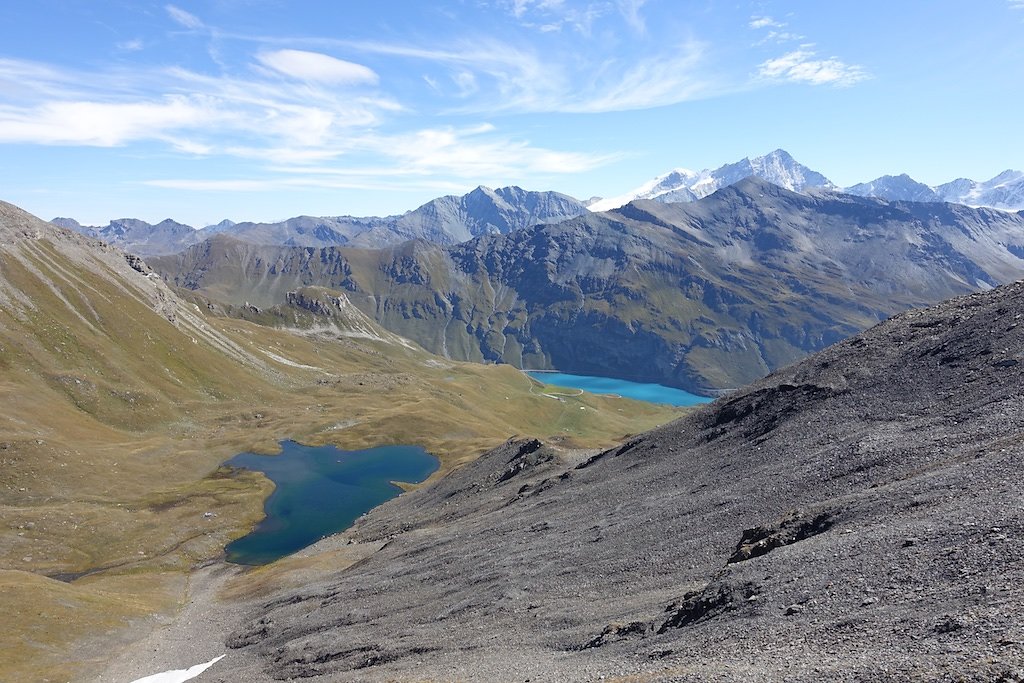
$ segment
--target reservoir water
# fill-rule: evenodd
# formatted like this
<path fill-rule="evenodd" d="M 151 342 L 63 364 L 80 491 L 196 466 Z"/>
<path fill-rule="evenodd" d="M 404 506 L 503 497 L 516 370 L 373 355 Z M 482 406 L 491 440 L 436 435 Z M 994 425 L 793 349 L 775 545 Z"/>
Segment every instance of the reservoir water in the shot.
<path fill-rule="evenodd" d="M 331 446 L 309 447 L 290 441 L 281 441 L 281 454 L 271 456 L 248 453 L 239 454 L 226 462 L 228 466 L 260 471 L 273 481 L 276 488 L 265 504 L 266 518 L 248 535 L 232 542 L 226 548 L 227 560 L 237 564 L 256 565 L 269 563 L 348 527 L 362 514 L 402 492 L 393 482 L 420 483 L 440 467 L 438 459 L 417 446 L 386 446 L 349 452 Z"/>
<path fill-rule="evenodd" d="M 678 406 L 692 406 L 709 402 L 714 399 L 693 394 L 680 389 L 672 388 L 657 384 L 639 383 L 618 379 L 604 377 L 577 375 L 546 371 L 527 371 L 529 376 L 543 383 L 563 387 L 579 389 L 596 394 L 611 394 L 649 402 L 667 404 Z"/>

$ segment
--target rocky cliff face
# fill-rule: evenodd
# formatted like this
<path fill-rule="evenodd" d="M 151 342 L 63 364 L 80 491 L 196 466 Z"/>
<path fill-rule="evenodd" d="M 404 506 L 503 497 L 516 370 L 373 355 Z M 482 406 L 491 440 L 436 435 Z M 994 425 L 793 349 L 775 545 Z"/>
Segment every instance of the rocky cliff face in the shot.
<path fill-rule="evenodd" d="M 1024 372 L 1024 284 L 951 300 L 932 309 L 907 312 L 664 427 L 587 458 L 560 453 L 536 441 L 510 442 L 432 486 L 400 497 L 371 512 L 347 534 L 352 541 L 386 541 L 384 548 L 363 563 L 266 598 L 227 639 L 229 670 L 247 680 L 588 680 L 622 677 L 637 681 L 768 680 L 1016 680 L 1024 667 L 1023 632 L 1018 612 L 1024 601 L 1021 488 Z"/>
<path fill-rule="evenodd" d="M 945 204 L 894 203 L 826 192 L 807 197 L 755 179 L 747 179 L 690 205 L 639 201 L 615 211 L 478 238 L 449 248 L 419 241 L 375 251 L 329 250 L 242 251 L 247 255 L 225 261 L 204 256 L 199 246 L 173 259 L 152 262 L 176 284 L 208 291 L 214 296 L 275 303 L 290 289 L 312 284 L 345 288 L 351 301 L 386 327 L 443 356 L 659 382 L 703 393 L 736 387 L 866 328 L 894 312 L 1009 281 L 1024 274 L 1024 219 L 1017 215 Z M 327 264 L 346 263 L 343 281 L 323 271 Z"/>

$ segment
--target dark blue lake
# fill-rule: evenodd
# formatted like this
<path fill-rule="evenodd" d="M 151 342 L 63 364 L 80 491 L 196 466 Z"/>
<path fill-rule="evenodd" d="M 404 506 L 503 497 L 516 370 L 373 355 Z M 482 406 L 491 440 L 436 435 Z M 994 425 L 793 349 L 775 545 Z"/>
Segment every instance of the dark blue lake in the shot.
<path fill-rule="evenodd" d="M 281 454 L 271 456 L 248 453 L 239 454 L 226 462 L 227 466 L 261 471 L 277 486 L 265 504 L 266 518 L 248 535 L 232 542 L 226 548 L 227 560 L 237 564 L 256 565 L 268 563 L 308 546 L 323 537 L 346 529 L 362 514 L 401 493 L 402 489 L 390 482 L 420 483 L 439 468 L 439 460 L 419 446 L 386 446 L 349 452 L 331 446 L 309 447 L 290 441 L 281 441 Z"/>
<path fill-rule="evenodd" d="M 654 403 L 670 404 L 676 406 L 692 406 L 709 402 L 714 399 L 693 394 L 680 389 L 663 386 L 658 384 L 638 383 L 625 380 L 603 377 L 576 375 L 544 371 L 528 371 L 529 376 L 543 383 L 563 387 L 581 389 L 594 394 L 611 394 Z"/>

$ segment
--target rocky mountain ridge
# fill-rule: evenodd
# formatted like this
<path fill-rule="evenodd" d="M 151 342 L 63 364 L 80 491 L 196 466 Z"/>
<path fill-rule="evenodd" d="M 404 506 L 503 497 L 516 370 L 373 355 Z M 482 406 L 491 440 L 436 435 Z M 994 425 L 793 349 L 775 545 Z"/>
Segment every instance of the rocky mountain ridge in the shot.
<path fill-rule="evenodd" d="M 933 187 L 917 182 L 905 174 L 898 176 L 884 176 L 873 181 L 853 186 L 844 190 L 849 193 L 864 196 L 874 196 L 892 200 L 957 203 L 972 206 L 984 206 L 1011 211 L 1024 210 L 1024 172 L 1007 170 L 987 181 L 982 182 L 961 178 Z"/>
<path fill-rule="evenodd" d="M 753 158 L 745 158 L 737 162 L 724 165 L 714 170 L 708 169 L 696 172 L 685 169 L 677 169 L 658 177 L 641 187 L 624 194 L 592 203 L 587 207 L 592 211 L 605 211 L 619 208 L 636 199 L 651 199 L 666 203 L 695 201 L 746 178 L 754 177 L 795 192 L 805 192 L 813 188 L 839 189 L 824 176 L 799 163 L 786 150 L 778 149 L 766 155 Z"/>
<path fill-rule="evenodd" d="M 944 202 L 1014 211 L 1024 210 L 1024 173 L 1012 170 L 1004 171 L 988 181 L 981 182 L 963 178 L 932 187 L 916 181 L 905 174 L 896 176 L 886 175 L 871 181 L 840 188 L 823 175 L 799 163 L 785 150 L 778 149 L 766 155 L 696 172 L 685 169 L 676 169 L 624 194 L 588 203 L 590 211 L 605 211 L 620 207 L 635 199 L 651 199 L 666 203 L 694 201 L 747 177 L 755 177 L 796 192 L 807 192 L 827 190 L 894 201 Z"/>
<path fill-rule="evenodd" d="M 52 223 L 102 240 L 112 245 L 144 256 L 176 253 L 216 234 L 230 234 L 239 239 L 257 244 L 318 247 L 336 245 L 374 248 L 412 239 L 423 239 L 440 244 L 454 244 L 482 234 L 501 234 L 540 223 L 555 222 L 583 214 L 588 210 L 581 202 L 561 193 L 528 191 L 515 186 L 492 189 L 481 186 L 465 195 L 440 197 L 402 215 L 383 217 L 357 217 L 347 216 L 325 217 L 300 216 L 273 223 L 235 222 L 228 220 L 198 230 L 168 219 L 154 226 L 137 219 L 118 219 L 103 227 L 82 226 L 72 218 L 54 218 Z"/>
<path fill-rule="evenodd" d="M 484 234 L 503 234 L 539 223 L 554 223 L 584 214 L 617 209 L 636 199 L 651 199 L 665 203 L 696 201 L 745 178 L 754 177 L 795 192 L 834 191 L 895 201 L 945 202 L 1015 211 L 1024 210 L 1024 173 L 1009 170 L 984 183 L 962 178 L 932 188 L 905 175 L 883 176 L 875 180 L 840 189 L 825 176 L 797 162 L 787 151 L 778 149 L 766 155 L 695 172 L 680 167 L 624 194 L 609 198 L 593 197 L 583 202 L 557 192 L 530 192 L 514 186 L 492 189 L 481 186 L 465 195 L 439 197 L 405 214 L 383 217 L 324 216 L 299 216 L 282 221 L 235 223 L 229 220 L 197 230 L 168 219 L 154 226 L 137 219 L 118 219 L 103 227 L 82 226 L 72 218 L 54 218 L 53 223 L 97 238 L 142 256 L 175 253 L 216 234 L 230 234 L 251 243 L 288 246 L 341 246 L 377 248 L 412 239 L 421 239 L 445 245 L 456 244 Z"/>
<path fill-rule="evenodd" d="M 1024 216 L 956 205 L 895 202 L 830 193 L 806 196 L 749 177 L 698 202 L 666 204 L 651 200 L 634 202 L 618 210 L 477 238 L 448 248 L 418 240 L 377 250 L 255 247 L 220 237 L 178 255 L 149 260 L 172 284 L 230 302 L 269 305 L 283 301 L 287 292 L 310 284 L 344 291 L 351 302 L 385 327 L 445 357 L 659 382 L 703 394 L 734 388 L 860 331 L 896 312 L 1024 277 Z"/>

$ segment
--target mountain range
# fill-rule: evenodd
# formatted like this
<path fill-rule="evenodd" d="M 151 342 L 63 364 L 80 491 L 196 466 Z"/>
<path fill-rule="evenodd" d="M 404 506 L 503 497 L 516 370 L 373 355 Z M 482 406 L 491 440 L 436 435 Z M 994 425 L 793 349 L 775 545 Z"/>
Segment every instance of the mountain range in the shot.
<path fill-rule="evenodd" d="M 958 205 L 898 202 L 827 192 L 807 196 L 750 176 L 696 202 L 671 204 L 639 199 L 617 210 L 475 238 L 449 247 L 418 240 L 374 250 L 256 246 L 223 234 L 175 255 L 148 260 L 173 286 L 239 305 L 270 306 L 285 301 L 288 292 L 311 284 L 343 292 L 351 302 L 381 325 L 444 357 L 663 383 L 706 394 L 735 388 L 870 326 L 896 312 L 1024 277 L 1024 215 Z"/>
<path fill-rule="evenodd" d="M 861 184 L 846 188 L 845 192 L 865 196 L 874 196 L 887 199 L 929 202 L 949 202 L 975 206 L 985 206 L 1009 210 L 1024 210 L 1024 172 L 1007 170 L 987 181 L 979 182 L 964 178 L 960 178 L 944 184 L 932 187 L 917 182 L 905 174 L 898 176 L 884 176 L 868 183 Z"/>
<path fill-rule="evenodd" d="M 589 207 L 593 212 L 617 208 L 635 199 L 652 199 L 663 202 L 695 201 L 743 178 L 754 176 L 795 192 L 828 190 L 895 201 L 945 202 L 1015 211 L 1024 210 L 1024 173 L 1012 170 L 1004 171 L 990 180 L 982 182 L 961 178 L 933 187 L 917 182 L 905 174 L 896 176 L 885 175 L 872 181 L 845 188 L 838 187 L 823 175 L 799 163 L 786 151 L 779 149 L 764 156 L 749 158 L 712 170 L 708 169 L 698 172 L 685 169 L 676 169 L 624 194 L 590 203 Z"/>
<path fill-rule="evenodd" d="M 556 192 L 533 192 L 512 186 L 494 190 L 481 186 L 465 195 L 440 197 L 402 215 L 385 217 L 323 217 L 301 216 L 273 223 L 233 222 L 229 220 L 197 230 L 169 219 L 154 225 L 135 219 L 118 219 L 103 227 L 83 226 L 71 218 L 54 218 L 53 223 L 102 240 L 112 245 L 143 256 L 174 253 L 216 234 L 228 234 L 251 243 L 291 246 L 319 246 L 342 245 L 358 247 L 378 247 L 413 239 L 422 239 L 441 244 L 455 244 L 483 234 L 502 234 L 540 223 L 555 222 L 586 213 L 587 209 L 580 201 Z"/>
<path fill-rule="evenodd" d="M 846 188 L 839 188 L 823 175 L 803 165 L 782 149 L 757 157 L 744 159 L 713 170 L 693 171 L 678 168 L 624 194 L 605 199 L 597 198 L 582 202 L 562 193 L 529 191 L 513 186 L 494 190 L 481 186 L 463 196 L 442 196 L 404 214 L 384 217 L 300 216 L 277 222 L 233 222 L 228 220 L 197 230 L 168 219 L 152 226 L 138 219 L 118 219 L 102 227 L 82 226 L 72 218 L 56 218 L 51 221 L 142 256 L 172 254 L 216 234 L 229 234 L 253 244 L 320 247 L 341 245 L 374 249 L 416 238 L 447 246 L 487 234 L 503 234 L 542 223 L 554 223 L 588 213 L 616 209 L 635 199 L 651 199 L 664 203 L 695 201 L 748 177 L 759 178 L 789 190 L 802 193 L 832 191 L 896 201 L 945 202 L 1015 211 L 1024 209 L 1024 173 L 1009 170 L 984 183 L 962 178 L 931 188 L 904 175 L 883 177 Z"/>

